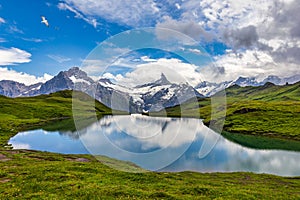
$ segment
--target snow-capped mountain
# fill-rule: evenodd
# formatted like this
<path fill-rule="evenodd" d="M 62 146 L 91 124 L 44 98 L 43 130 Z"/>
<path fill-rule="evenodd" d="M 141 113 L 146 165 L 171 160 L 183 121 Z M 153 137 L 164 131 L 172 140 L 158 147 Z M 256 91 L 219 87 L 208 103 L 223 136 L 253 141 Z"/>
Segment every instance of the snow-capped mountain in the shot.
<path fill-rule="evenodd" d="M 205 81 L 203 81 L 195 87 L 195 88 L 198 92 L 206 97 L 208 97 L 210 96 L 235 84 L 235 82 L 234 81 L 230 81 L 219 83 L 213 83 Z"/>
<path fill-rule="evenodd" d="M 6 96 L 11 97 L 15 97 L 19 96 L 22 92 L 24 92 L 28 90 L 28 86 L 24 85 L 24 84 L 8 80 L 4 80 L 0 81 L 0 94 Z"/>
<path fill-rule="evenodd" d="M 192 87 L 186 83 L 176 84 L 172 83 L 168 81 L 164 74 L 161 74 L 161 78 L 153 82 L 142 85 L 137 86 L 130 88 L 112 83 L 109 79 L 100 79 L 97 87 L 96 98 L 105 104 L 115 109 L 121 110 L 125 110 L 133 113 L 138 112 L 158 111 L 164 108 L 173 106 L 177 105 L 194 97 L 204 97 L 199 93 Z"/>
<path fill-rule="evenodd" d="M 114 109 L 128 111 L 132 113 L 139 112 L 157 111 L 167 107 L 174 106 L 188 100 L 193 97 L 204 97 L 187 83 L 175 84 L 168 81 L 163 73 L 159 79 L 150 83 L 149 83 L 131 88 L 113 83 L 108 79 L 102 79 L 95 81 L 89 77 L 87 74 L 76 67 L 61 72 L 50 80 L 44 83 L 40 83 L 33 85 L 27 86 L 23 84 L 12 81 L 0 81 L 0 94 L 11 97 L 30 96 L 34 96 L 42 94 L 47 94 L 67 89 L 72 90 L 77 90 L 82 91 L 90 95 L 106 105 Z"/>
<path fill-rule="evenodd" d="M 67 71 L 63 71 L 61 72 L 50 80 L 41 85 L 41 88 L 36 92 L 39 94 L 47 94 L 52 93 L 58 91 L 69 89 L 74 89 L 75 85 L 75 83 L 77 88 L 86 88 L 93 84 L 94 84 L 94 82 L 91 78 L 87 76 L 88 75 L 77 67 L 73 67 Z"/>
<path fill-rule="evenodd" d="M 0 81 L 0 95 L 11 97 L 30 96 L 34 96 L 42 94 L 47 94 L 63 90 L 70 89 L 74 89 L 75 83 L 78 88 L 84 88 L 88 87 L 95 82 L 90 78 L 89 78 L 85 72 L 81 71 L 77 66 L 66 71 L 59 72 L 59 74 L 48 81 L 44 83 L 39 83 L 28 86 L 24 85 L 24 84 L 13 81 L 5 80 Z"/>
<path fill-rule="evenodd" d="M 300 75 L 296 75 L 286 78 L 280 78 L 276 76 L 267 76 L 264 80 L 260 81 L 253 77 L 240 77 L 236 80 L 219 83 L 201 82 L 194 88 L 187 83 L 174 84 L 169 81 L 163 73 L 158 80 L 146 84 L 133 87 L 122 86 L 112 82 L 108 79 L 102 79 L 95 81 L 84 72 L 77 67 L 74 67 L 66 71 L 61 72 L 50 80 L 44 83 L 38 83 L 33 85 L 27 86 L 21 83 L 7 80 L 0 81 L 0 95 L 11 97 L 30 96 L 34 96 L 42 94 L 47 94 L 67 89 L 72 90 L 77 90 L 85 92 L 111 108 L 118 110 L 124 110 L 133 113 L 140 112 L 157 111 L 167 107 L 171 107 L 177 105 L 194 97 L 209 97 L 217 92 L 233 85 L 246 86 L 258 86 L 263 85 L 268 82 L 278 85 L 282 85 L 287 83 L 292 84 L 298 82 L 300 79 Z"/>
<path fill-rule="evenodd" d="M 287 83 L 289 84 L 293 84 L 299 81 L 300 81 L 300 75 L 295 75 L 291 77 L 283 78 L 281 78 L 277 76 L 270 75 L 261 81 L 258 81 L 257 78 L 253 77 L 240 77 L 237 79 L 232 81 L 228 81 L 219 83 L 213 83 L 204 81 L 197 85 L 195 88 L 200 94 L 202 94 L 207 97 L 213 95 L 219 91 L 223 90 L 233 85 L 238 85 L 242 87 L 251 86 L 260 86 L 264 85 L 268 82 L 272 83 L 276 85 L 283 85 Z"/>
<path fill-rule="evenodd" d="M 200 93 L 196 91 L 193 87 L 186 83 L 175 84 L 168 81 L 164 74 L 161 74 L 161 78 L 151 83 L 144 85 L 135 87 L 132 91 L 133 91 L 132 95 L 134 100 L 141 102 L 143 102 L 143 109 L 147 111 L 150 110 L 158 111 L 166 107 L 169 107 L 180 104 L 194 97 L 204 97 Z"/>

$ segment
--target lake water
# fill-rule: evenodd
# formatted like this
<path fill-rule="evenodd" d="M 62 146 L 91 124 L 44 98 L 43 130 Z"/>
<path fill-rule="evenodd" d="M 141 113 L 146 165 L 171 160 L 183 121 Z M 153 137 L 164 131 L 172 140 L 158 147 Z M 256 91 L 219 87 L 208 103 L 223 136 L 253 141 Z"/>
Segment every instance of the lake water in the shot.
<path fill-rule="evenodd" d="M 184 171 L 215 172 L 230 172 L 243 171 L 259 173 L 266 173 L 287 176 L 300 176 L 300 152 L 276 150 L 259 150 L 247 148 L 227 140 L 204 125 L 201 120 L 197 119 L 183 118 L 166 118 L 150 117 L 139 115 L 133 115 L 131 116 L 107 116 L 81 130 L 75 131 L 55 131 L 51 132 L 40 129 L 31 131 L 21 132 L 9 140 L 14 149 L 29 149 L 53 152 L 73 154 L 83 154 L 104 155 L 109 157 L 132 162 L 145 169 L 156 171 Z"/>

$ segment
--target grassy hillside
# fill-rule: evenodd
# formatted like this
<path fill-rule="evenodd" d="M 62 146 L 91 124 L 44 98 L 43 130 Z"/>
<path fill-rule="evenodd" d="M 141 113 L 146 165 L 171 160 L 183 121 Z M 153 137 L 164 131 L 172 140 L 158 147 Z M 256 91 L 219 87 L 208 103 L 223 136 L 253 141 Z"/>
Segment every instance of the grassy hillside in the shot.
<path fill-rule="evenodd" d="M 300 141 L 300 86 L 300 82 L 292 85 L 278 86 L 268 83 L 260 87 L 246 87 L 244 88 L 235 86 L 230 88 L 226 91 L 228 104 L 227 107 L 226 121 L 224 127 L 226 131 L 233 133 L 244 133 L 254 135 L 261 135 L 275 138 L 290 139 Z"/>
<path fill-rule="evenodd" d="M 72 109 L 72 91 L 63 91 L 55 93 L 48 95 L 44 95 L 32 97 L 8 98 L 0 95 L 0 145 L 2 146 L 6 144 L 9 138 L 18 132 L 24 130 L 34 128 L 60 120 L 73 118 Z M 80 115 L 81 114 L 84 119 L 88 119 L 89 113 L 95 115 L 95 112 L 99 116 L 111 113 L 111 109 L 98 102 L 93 100 L 92 98 L 85 94 L 80 92 L 76 92 L 76 100 L 75 98 L 76 104 L 77 114 Z"/>
<path fill-rule="evenodd" d="M 289 85 L 278 86 L 271 83 L 267 83 L 263 86 L 257 87 L 250 86 L 246 87 L 240 87 L 236 85 L 231 87 L 226 90 L 227 94 L 227 97 L 236 98 L 234 99 L 240 98 L 244 99 L 251 100 L 272 101 L 300 101 L 300 82 L 297 83 Z"/>
<path fill-rule="evenodd" d="M 266 149 L 272 148 L 279 149 L 300 150 L 300 82 L 292 85 L 277 86 L 267 82 L 264 86 L 256 87 L 240 87 L 236 85 L 226 89 L 227 104 L 225 124 L 224 125 L 224 136 L 231 140 L 247 146 Z M 204 119 L 204 123 L 208 125 L 211 123 L 211 107 L 210 98 L 200 99 L 199 98 L 198 105 L 193 105 L 189 104 L 181 106 L 181 110 L 185 110 L 185 113 L 194 113 L 195 109 L 200 112 L 200 117 Z M 169 116 L 180 116 L 180 107 L 177 106 L 172 108 L 168 108 L 167 112 Z M 245 135 L 261 136 L 256 138 L 250 137 L 245 139 Z M 214 109 L 219 111 L 221 117 L 222 109 Z M 213 98 L 218 99 L 218 94 Z M 267 139 L 264 137 L 271 138 L 270 140 L 265 140 Z M 218 123 L 217 119 L 214 123 Z M 218 111 L 215 115 L 218 116 Z"/>

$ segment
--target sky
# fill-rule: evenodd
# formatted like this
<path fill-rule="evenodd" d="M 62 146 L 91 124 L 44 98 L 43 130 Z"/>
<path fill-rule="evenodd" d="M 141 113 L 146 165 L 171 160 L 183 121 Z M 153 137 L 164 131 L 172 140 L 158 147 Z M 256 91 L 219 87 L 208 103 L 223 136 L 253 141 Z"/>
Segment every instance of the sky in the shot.
<path fill-rule="evenodd" d="M 184 77 L 186 81 L 194 85 L 204 80 L 215 82 L 238 79 L 238 76 L 264 78 L 270 75 L 288 77 L 300 73 L 299 67 L 300 61 L 300 28 L 299 24 L 300 14 L 300 4 L 295 0 L 163 0 L 57 0 L 41 1 L 27 0 L 0 0 L 0 80 L 14 80 L 27 85 L 48 80 L 59 72 L 75 66 L 80 67 L 96 80 L 100 76 L 109 77 L 117 82 L 129 84 L 137 83 L 137 79 L 146 80 L 149 76 L 155 78 L 160 74 L 159 69 L 166 68 Z M 49 28 L 41 22 L 41 16 L 45 16 L 49 23 Z M 136 48 L 145 48 L 143 51 Z M 171 73 L 166 75 L 171 78 Z"/>

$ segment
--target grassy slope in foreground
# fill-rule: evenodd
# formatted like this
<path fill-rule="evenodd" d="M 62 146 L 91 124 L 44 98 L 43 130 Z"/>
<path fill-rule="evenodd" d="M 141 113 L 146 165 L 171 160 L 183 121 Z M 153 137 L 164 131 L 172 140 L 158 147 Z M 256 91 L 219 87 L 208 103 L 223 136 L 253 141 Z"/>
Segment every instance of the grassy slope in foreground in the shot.
<path fill-rule="evenodd" d="M 114 199 L 118 198 L 127 199 L 137 198 L 142 199 L 209 199 L 213 198 L 226 199 L 300 199 L 299 189 L 300 185 L 299 177 L 289 178 L 263 174 L 259 175 L 251 173 L 210 173 L 206 174 L 189 172 L 175 173 L 157 173 L 153 172 L 143 173 L 128 173 L 115 170 L 108 167 L 89 155 L 66 155 L 24 150 L 4 150 L 1 146 L 0 151 L 0 199 L 30 199 L 34 198 L 43 199 Z M 50 130 L 64 127 L 53 127 L 57 125 L 48 123 L 63 118 L 71 118 L 72 104 L 70 91 L 64 91 L 58 93 L 31 98 L 21 98 L 13 99 L 0 97 L 0 112 L 2 116 L 0 120 L 1 133 L 0 138 L 3 144 L 18 131 L 45 125 Z M 99 157 L 101 161 L 108 164 L 115 163 L 128 169 L 136 167 L 124 162 Z M 96 102 L 97 111 L 98 115 L 110 113 L 110 109 Z M 85 111 L 96 112 L 90 108 L 85 104 L 90 98 L 84 95 L 79 103 Z"/>
<path fill-rule="evenodd" d="M 215 199 L 299 199 L 300 195 L 299 191 L 300 185 L 299 177 L 281 177 L 263 174 L 243 173 L 198 173 L 192 172 L 170 173 L 159 173 L 155 172 L 139 173 L 128 173 L 112 169 L 94 159 L 94 157 L 87 155 L 63 155 L 51 153 L 29 151 L 23 150 L 14 151 L 10 150 L 0 150 L 0 199 L 11 199 L 15 198 L 24 199 L 126 199 Z M 106 159 L 103 162 L 111 162 Z"/>
<path fill-rule="evenodd" d="M 292 85 L 278 86 L 268 83 L 263 86 L 257 87 L 240 87 L 236 85 L 226 89 L 227 105 L 226 115 L 224 127 L 224 136 L 231 140 L 249 147 L 252 147 L 264 149 L 278 149 L 295 150 L 300 151 L 300 82 Z M 205 99 L 199 99 L 198 105 L 182 105 L 181 109 L 188 113 L 193 113 L 195 109 L 199 110 L 201 118 L 204 118 L 204 123 L 209 125 L 211 121 L 210 117 L 211 111 L 210 98 Z M 177 106 L 172 108 L 168 108 L 167 112 L 169 116 L 180 116 L 180 108 Z M 217 119 L 214 123 L 218 123 Z M 250 137 L 252 136 L 260 136 L 258 137 Z M 216 95 L 214 98 L 218 98 Z"/>

